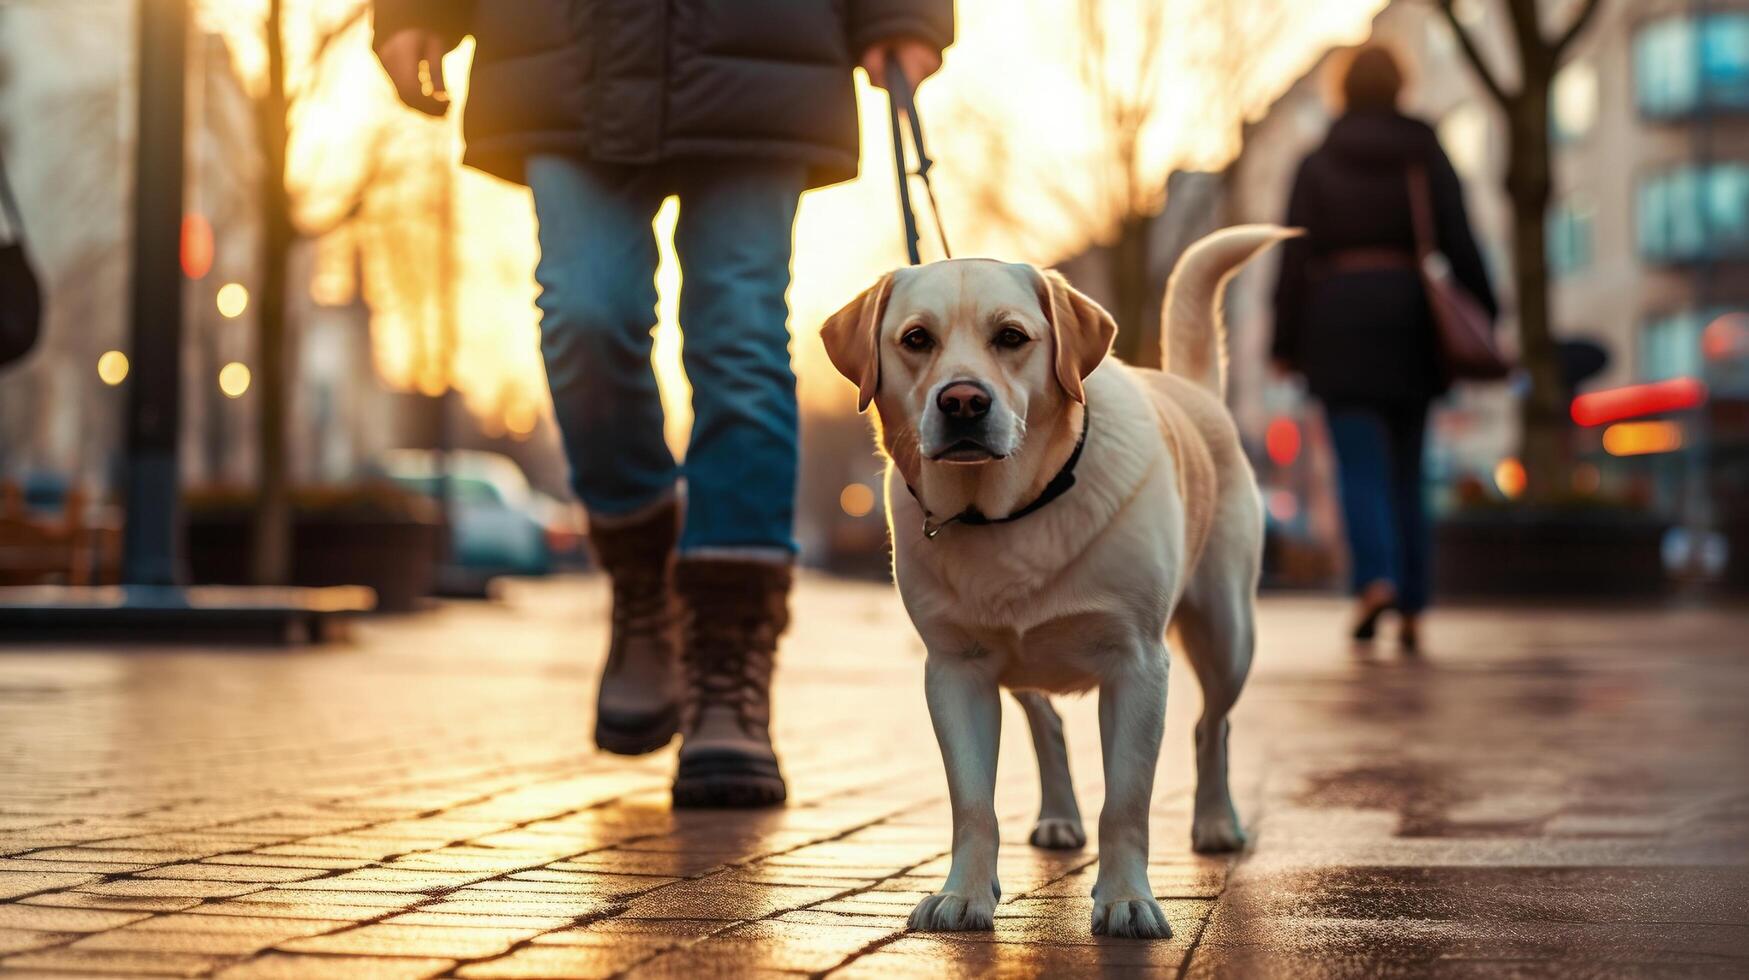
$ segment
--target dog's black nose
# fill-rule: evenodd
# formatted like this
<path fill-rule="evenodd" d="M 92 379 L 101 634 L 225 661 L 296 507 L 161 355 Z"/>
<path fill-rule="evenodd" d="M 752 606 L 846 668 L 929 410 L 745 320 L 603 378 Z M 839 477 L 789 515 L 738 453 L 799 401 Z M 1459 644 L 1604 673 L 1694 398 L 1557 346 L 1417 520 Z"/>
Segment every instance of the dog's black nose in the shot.
<path fill-rule="evenodd" d="M 987 414 L 991 405 L 991 394 L 982 384 L 968 381 L 958 381 L 947 386 L 937 395 L 937 406 L 949 419 L 970 420 L 981 418 Z"/>

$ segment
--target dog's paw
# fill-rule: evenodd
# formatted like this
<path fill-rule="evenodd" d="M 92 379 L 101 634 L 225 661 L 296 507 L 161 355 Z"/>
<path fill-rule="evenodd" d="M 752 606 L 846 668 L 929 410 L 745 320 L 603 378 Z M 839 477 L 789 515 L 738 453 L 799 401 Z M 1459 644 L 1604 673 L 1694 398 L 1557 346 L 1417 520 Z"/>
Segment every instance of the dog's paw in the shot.
<path fill-rule="evenodd" d="M 1215 854 L 1236 852 L 1243 849 L 1247 841 L 1236 815 L 1230 811 L 1210 817 L 1194 819 L 1191 834 L 1193 851 L 1202 854 Z"/>
<path fill-rule="evenodd" d="M 944 891 L 927 897 L 914 908 L 908 920 L 908 928 L 913 931 L 980 931 L 993 929 L 994 908 L 1000 888 L 993 882 L 989 894 L 964 895 L 956 892 Z"/>
<path fill-rule="evenodd" d="M 1150 897 L 1103 901 L 1095 900 L 1091 927 L 1094 934 L 1121 938 L 1164 939 L 1171 937 L 1172 932 L 1157 902 Z"/>
<path fill-rule="evenodd" d="M 1031 845 L 1039 848 L 1063 850 L 1071 850 L 1083 847 L 1087 839 L 1081 820 L 1072 818 L 1041 817 L 1037 822 L 1029 838 Z"/>

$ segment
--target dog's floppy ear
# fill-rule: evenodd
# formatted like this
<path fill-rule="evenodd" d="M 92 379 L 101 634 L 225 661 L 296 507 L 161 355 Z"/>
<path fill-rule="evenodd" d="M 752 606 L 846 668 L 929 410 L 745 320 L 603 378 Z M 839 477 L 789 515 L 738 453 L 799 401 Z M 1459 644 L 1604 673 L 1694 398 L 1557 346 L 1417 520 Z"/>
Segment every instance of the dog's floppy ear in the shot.
<path fill-rule="evenodd" d="M 1083 379 L 1093 371 L 1109 353 L 1117 328 L 1114 318 L 1094 300 L 1077 290 L 1056 270 L 1038 270 L 1039 296 L 1041 306 L 1050 324 L 1055 348 L 1055 370 L 1059 383 L 1071 399 L 1077 402 L 1085 402 Z"/>
<path fill-rule="evenodd" d="M 894 274 L 888 273 L 829 318 L 822 328 L 821 335 L 829 358 L 839 372 L 859 387 L 858 411 L 866 411 L 878 391 L 880 375 L 879 338 L 880 326 L 893 285 Z"/>

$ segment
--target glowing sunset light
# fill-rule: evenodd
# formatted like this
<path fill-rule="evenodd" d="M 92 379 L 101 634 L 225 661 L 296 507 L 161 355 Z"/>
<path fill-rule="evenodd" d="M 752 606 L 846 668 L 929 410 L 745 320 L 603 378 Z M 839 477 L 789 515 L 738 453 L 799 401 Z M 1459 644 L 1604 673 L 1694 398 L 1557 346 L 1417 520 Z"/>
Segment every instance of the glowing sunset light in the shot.
<path fill-rule="evenodd" d="M 536 409 L 526 402 L 519 402 L 512 405 L 504 414 L 504 419 L 506 427 L 513 436 L 527 436 L 533 432 L 538 422 L 539 417 Z"/>
<path fill-rule="evenodd" d="M 428 392 L 454 387 L 471 413 L 504 424 L 516 404 L 546 399 L 533 276 L 538 251 L 529 191 L 457 166 L 473 45 L 469 40 L 444 60 L 454 109 L 437 122 L 401 107 L 370 51 L 368 17 L 344 35 L 296 124 L 289 152 L 293 185 L 310 191 L 298 220 L 315 227 L 346 211 L 352 187 L 366 187 L 345 248 L 319 248 L 312 284 L 323 303 L 349 298 L 339 284 L 354 283 L 370 312 L 375 369 L 392 389 Z M 1076 5 L 1055 0 L 959 0 L 958 42 L 918 97 L 930 134 L 938 191 L 956 253 L 1049 264 L 1110 233 L 1090 226 L 1087 209 L 1110 193 L 1114 181 L 1092 89 L 1080 72 Z M 1259 113 L 1330 46 L 1360 40 L 1382 0 L 1319 0 L 1295 5 L 1243 0 L 1191 0 L 1176 6 L 1159 46 L 1151 91 L 1158 110 L 1139 138 L 1139 180 L 1161 187 L 1170 168 L 1221 168 L 1236 152 L 1242 119 Z M 885 271 L 904 263 L 886 120 L 886 96 L 856 73 L 863 148 L 860 178 L 804 195 L 799 211 L 790 291 L 792 351 L 805 411 L 846 412 L 845 389 L 814 337 L 824 318 Z M 690 424 L 690 393 L 680 367 L 677 298 L 682 279 L 670 244 L 677 203 L 669 200 L 653 222 L 661 257 L 654 361 L 673 448 L 682 449 Z M 259 91 L 265 59 L 260 32 L 265 0 L 196 0 L 200 26 L 224 35 L 248 90 Z M 347 5 L 320 0 L 285 0 L 292 84 L 296 85 L 317 25 L 333 25 Z M 1123 26 L 1154 0 L 1109 0 L 1107 40 L 1116 63 L 1137 63 L 1142 41 Z M 992 133 L 1000 137 L 1008 163 L 998 180 L 1008 218 L 990 208 Z M 451 190 L 452 241 L 438 240 L 445 182 Z M 454 338 L 445 338 L 438 313 L 452 299 Z"/>

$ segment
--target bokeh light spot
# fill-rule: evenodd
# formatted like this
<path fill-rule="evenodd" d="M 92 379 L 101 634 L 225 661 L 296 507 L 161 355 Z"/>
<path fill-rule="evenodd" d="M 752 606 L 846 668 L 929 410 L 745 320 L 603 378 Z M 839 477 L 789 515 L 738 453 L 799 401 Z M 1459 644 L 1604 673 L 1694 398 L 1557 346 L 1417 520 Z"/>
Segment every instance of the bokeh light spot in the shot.
<path fill-rule="evenodd" d="M 221 392 L 228 397 L 234 399 L 239 398 L 248 391 L 252 380 L 252 373 L 244 363 L 234 361 L 222 366 L 218 376 L 218 382 Z"/>
<path fill-rule="evenodd" d="M 1293 419 L 1285 417 L 1277 417 L 1268 424 L 1265 434 L 1265 449 L 1271 461 L 1281 468 L 1293 465 L 1301 450 L 1302 440 L 1298 424 Z"/>
<path fill-rule="evenodd" d="M 1668 421 L 1619 422 L 1608 427 L 1602 435 L 1602 444 L 1605 451 L 1614 456 L 1633 456 L 1669 452 L 1680 448 L 1683 444 L 1682 430 L 1676 423 Z"/>
<path fill-rule="evenodd" d="M 248 290 L 240 284 L 235 282 L 226 284 L 219 289 L 216 298 L 217 308 L 221 315 L 228 319 L 234 319 L 242 315 L 246 310 L 250 299 Z"/>
<path fill-rule="evenodd" d="M 1514 457 L 1508 457 L 1499 461 L 1494 470 L 1493 476 L 1495 484 L 1500 493 L 1508 499 L 1516 499 L 1524 492 L 1527 482 L 1527 476 L 1525 468 L 1520 460 Z"/>
<path fill-rule="evenodd" d="M 839 500 L 842 511 L 853 518 L 860 518 L 866 516 L 872 511 L 875 501 L 874 491 L 864 483 L 850 483 L 842 489 Z"/>
<path fill-rule="evenodd" d="M 97 363 L 98 376 L 103 383 L 110 386 L 120 385 L 126 378 L 129 372 L 129 360 L 125 354 L 117 350 L 109 350 L 100 356 Z"/>
<path fill-rule="evenodd" d="M 214 261 L 215 251 L 214 233 L 211 224 L 204 216 L 197 213 L 188 213 L 183 219 L 180 243 L 180 259 L 184 275 L 191 280 L 200 280 L 210 272 Z"/>
<path fill-rule="evenodd" d="M 519 402 L 510 406 L 504 413 L 504 425 L 514 437 L 525 438 L 533 432 L 538 422 L 538 414 L 533 406 L 525 402 Z"/>
<path fill-rule="evenodd" d="M 1267 505 L 1270 516 L 1280 523 L 1287 523 L 1293 521 L 1299 514 L 1299 504 L 1298 499 L 1293 492 L 1283 489 L 1278 489 L 1268 494 Z"/>

